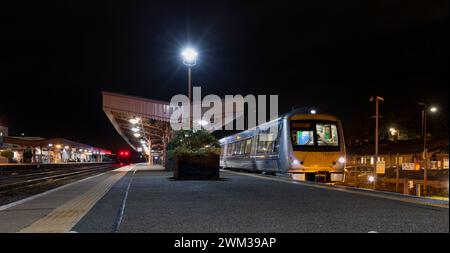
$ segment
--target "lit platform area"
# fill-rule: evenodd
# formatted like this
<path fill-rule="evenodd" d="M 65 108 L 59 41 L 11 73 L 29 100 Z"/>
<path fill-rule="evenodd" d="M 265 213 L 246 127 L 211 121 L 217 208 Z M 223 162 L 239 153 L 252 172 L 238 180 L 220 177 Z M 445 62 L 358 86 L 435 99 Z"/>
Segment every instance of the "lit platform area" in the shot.
<path fill-rule="evenodd" d="M 366 233 L 370 231 L 382 232 L 449 232 L 449 216 L 448 205 L 423 202 L 419 199 L 414 198 L 341 189 L 312 184 L 296 182 L 283 178 L 225 171 L 221 171 L 221 180 L 211 181 L 177 181 L 172 179 L 172 173 L 164 170 L 162 166 L 149 166 L 144 163 L 123 167 L 71 184 L 31 198 L 27 200 L 0 207 L 0 232 L 103 232 L 107 233 L 116 232 L 357 232 Z"/>

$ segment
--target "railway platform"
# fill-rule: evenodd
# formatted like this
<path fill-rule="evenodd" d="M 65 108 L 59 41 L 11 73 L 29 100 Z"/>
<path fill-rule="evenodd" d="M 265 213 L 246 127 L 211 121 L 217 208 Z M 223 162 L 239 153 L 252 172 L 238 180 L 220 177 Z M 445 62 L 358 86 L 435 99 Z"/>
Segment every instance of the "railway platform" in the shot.
<path fill-rule="evenodd" d="M 118 233 L 129 232 L 318 232 L 357 232 L 366 233 L 370 231 L 383 232 L 449 232 L 449 219 L 448 204 L 424 203 L 421 199 L 382 194 L 296 182 L 283 178 L 225 171 L 221 171 L 221 180 L 209 181 L 178 181 L 171 178 L 171 172 L 165 171 L 162 167 L 137 164 L 109 171 L 0 207 L 0 232 L 21 232 L 25 233 L 46 232 L 90 232 Z"/>

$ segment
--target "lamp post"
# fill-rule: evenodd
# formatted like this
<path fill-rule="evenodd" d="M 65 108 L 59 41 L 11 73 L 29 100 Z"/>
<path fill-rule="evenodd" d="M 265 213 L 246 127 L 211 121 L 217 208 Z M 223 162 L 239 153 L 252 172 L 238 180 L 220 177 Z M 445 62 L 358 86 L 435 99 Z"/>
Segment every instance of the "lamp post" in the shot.
<path fill-rule="evenodd" d="M 196 62 L 198 54 L 197 51 L 191 48 L 185 48 L 182 52 L 181 54 L 183 58 L 183 64 L 187 66 L 188 68 L 188 96 L 190 104 L 190 126 L 193 127 L 192 122 L 192 102 L 193 104 L 192 97 L 192 92 L 191 73 L 191 68 L 196 65 Z"/>
<path fill-rule="evenodd" d="M 378 158 L 378 138 L 379 118 L 380 118 L 379 111 L 379 102 L 383 102 L 384 100 L 384 98 L 377 96 L 376 97 L 372 97 L 370 98 L 370 102 L 374 102 L 374 100 L 376 105 L 375 108 L 375 116 L 373 116 L 375 119 L 375 150 L 374 165 L 374 169 L 373 174 L 374 178 L 376 178 L 376 174 Z M 376 180 L 373 180 L 373 186 L 372 186 L 375 190 Z"/>
<path fill-rule="evenodd" d="M 428 104 L 421 102 L 417 104 L 422 107 L 422 129 L 423 147 L 423 151 L 422 155 L 424 168 L 424 173 L 423 178 L 424 176 L 423 183 L 423 194 L 424 196 L 427 192 L 427 171 L 428 167 L 427 148 L 427 118 L 428 112 L 432 112 L 433 113 L 437 112 L 437 107 L 434 107 L 428 108 Z"/>

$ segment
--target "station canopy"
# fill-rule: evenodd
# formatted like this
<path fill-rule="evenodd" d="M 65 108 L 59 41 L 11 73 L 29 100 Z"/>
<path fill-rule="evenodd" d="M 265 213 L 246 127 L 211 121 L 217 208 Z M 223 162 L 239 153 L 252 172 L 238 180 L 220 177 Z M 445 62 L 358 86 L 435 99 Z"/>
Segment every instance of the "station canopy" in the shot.
<path fill-rule="evenodd" d="M 48 139 L 39 137 L 23 137 L 3 136 L 3 142 L 8 145 L 8 144 L 13 146 L 22 147 L 45 148 L 56 148 L 59 146 L 63 148 L 68 147 L 77 149 L 82 149 L 93 153 L 104 154 L 111 154 L 111 151 L 104 149 L 77 142 L 62 138 L 52 138 Z"/>
<path fill-rule="evenodd" d="M 135 151 L 144 153 L 148 155 L 155 153 L 163 154 L 164 160 L 165 151 L 170 140 L 173 136 L 173 132 L 170 123 L 171 114 L 176 108 L 170 106 L 170 102 L 166 101 L 156 100 L 108 92 L 103 92 L 103 110 L 117 131 L 121 136 Z M 227 123 L 224 115 L 222 127 Z M 208 108 L 202 108 L 202 115 Z M 202 124 L 199 122 L 194 122 L 194 124 Z M 225 105 L 222 100 L 223 108 Z"/>
<path fill-rule="evenodd" d="M 168 102 L 148 99 L 107 92 L 103 92 L 103 110 L 117 131 L 126 142 L 135 150 L 139 152 L 144 151 L 148 154 L 152 150 L 154 152 L 164 150 L 171 136 L 170 121 L 171 109 Z M 146 148 L 149 150 L 141 150 Z"/>

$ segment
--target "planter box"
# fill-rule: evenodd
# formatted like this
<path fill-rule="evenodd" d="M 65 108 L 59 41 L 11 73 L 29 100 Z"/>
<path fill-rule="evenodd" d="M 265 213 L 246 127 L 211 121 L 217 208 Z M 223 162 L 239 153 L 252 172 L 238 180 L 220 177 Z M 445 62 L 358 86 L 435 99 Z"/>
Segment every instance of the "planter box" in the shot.
<path fill-rule="evenodd" d="M 219 179 L 219 155 L 214 155 L 192 156 L 183 155 L 179 156 L 174 156 L 174 172 L 173 174 L 175 179 L 179 179 L 181 180 L 186 179 L 188 180 Z"/>

